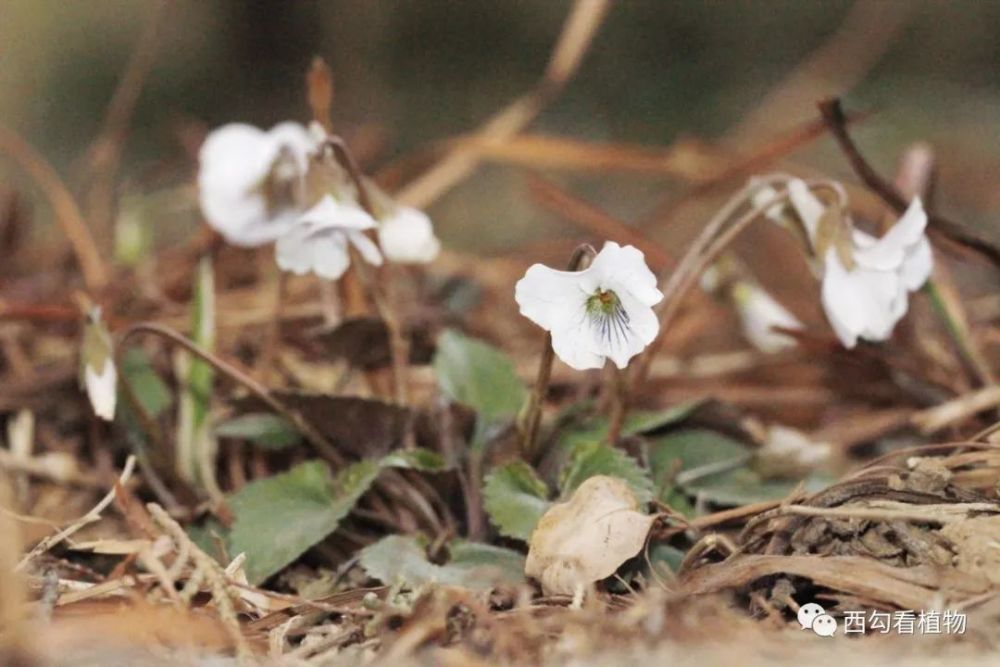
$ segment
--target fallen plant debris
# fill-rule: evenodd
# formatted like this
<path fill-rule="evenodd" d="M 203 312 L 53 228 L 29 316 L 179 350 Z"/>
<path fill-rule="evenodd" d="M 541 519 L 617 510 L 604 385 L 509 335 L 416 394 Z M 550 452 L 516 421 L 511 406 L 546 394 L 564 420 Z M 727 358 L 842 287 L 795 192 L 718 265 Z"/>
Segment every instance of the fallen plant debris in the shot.
<path fill-rule="evenodd" d="M 304 73 L 298 112 L 266 130 L 236 122 L 186 133 L 180 184 L 117 176 L 135 98 L 149 75 L 165 8 L 151 16 L 86 166 L 88 188 L 67 185 L 41 152 L 12 131 L 0 128 L 0 150 L 28 175 L 63 236 L 29 240 L 24 209 L 34 190 L 14 188 L 0 204 L 0 322 L 0 665 L 413 665 L 802 664 L 885 663 L 946 656 L 956 664 L 991 664 L 1000 648 L 1000 425 L 997 242 L 943 206 L 964 193 L 936 190 L 935 152 L 916 135 L 893 180 L 874 168 L 853 138 L 854 125 L 886 123 L 878 114 L 847 114 L 838 98 L 818 100 L 809 124 L 772 127 L 777 139 L 735 152 L 724 143 L 686 139 L 658 149 L 525 131 L 575 77 L 612 7 L 606 0 L 575 0 L 539 83 L 472 133 L 392 164 L 339 114 L 332 67 L 317 56 Z M 455 211 L 441 201 L 489 162 L 526 177 L 525 201 L 564 218 L 572 234 L 485 257 L 450 245 Z M 589 187 L 579 173 L 648 177 L 671 198 L 626 222 L 609 202 L 632 196 L 636 182 Z M 804 164 L 797 150 L 823 140 L 839 148 L 846 163 Z M 181 236 L 162 233 L 157 218 L 184 208 L 193 222 Z M 684 236 L 652 219 L 691 218 L 697 232 Z M 137 214 L 132 198 L 157 214 Z"/>

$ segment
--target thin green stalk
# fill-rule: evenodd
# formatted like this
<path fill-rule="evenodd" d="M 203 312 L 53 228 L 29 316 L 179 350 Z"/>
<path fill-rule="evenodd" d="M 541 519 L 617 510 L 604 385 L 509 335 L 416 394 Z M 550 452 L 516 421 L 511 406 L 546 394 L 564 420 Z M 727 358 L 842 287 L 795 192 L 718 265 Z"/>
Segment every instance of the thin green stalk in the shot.
<path fill-rule="evenodd" d="M 963 359 L 975 374 L 982 385 L 987 386 L 995 384 L 995 378 L 989 365 L 973 341 L 971 332 L 962 316 L 956 313 L 942 290 L 941 286 L 932 276 L 922 289 L 929 298 L 934 312 L 941 321 Z"/>

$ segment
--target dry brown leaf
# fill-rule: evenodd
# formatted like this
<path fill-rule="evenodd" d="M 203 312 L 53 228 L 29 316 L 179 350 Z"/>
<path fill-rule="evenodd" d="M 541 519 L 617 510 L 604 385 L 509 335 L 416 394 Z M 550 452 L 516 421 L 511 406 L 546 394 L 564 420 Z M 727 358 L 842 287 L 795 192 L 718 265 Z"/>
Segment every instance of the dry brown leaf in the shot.
<path fill-rule="evenodd" d="M 579 588 L 610 576 L 626 561 L 642 549 L 655 517 L 640 513 L 638 500 L 624 480 L 608 476 L 595 476 L 586 480 L 574 493 L 569 501 L 555 505 L 543 515 L 531 536 L 525 568 L 525 574 L 539 580 L 545 593 L 551 595 L 574 595 Z"/>
<path fill-rule="evenodd" d="M 955 554 L 953 560 L 954 567 L 960 572 L 988 581 L 995 586 L 1000 584 L 1000 516 L 982 516 L 968 519 L 945 525 L 939 534 L 951 541 Z"/>
<path fill-rule="evenodd" d="M 407 408 L 377 400 L 358 397 L 296 391 L 272 391 L 272 395 L 293 411 L 301 415 L 302 419 L 327 437 L 341 450 L 362 457 L 384 456 L 401 442 L 410 412 Z M 243 397 L 233 401 L 238 412 L 250 412 L 265 408 L 255 397 Z"/>

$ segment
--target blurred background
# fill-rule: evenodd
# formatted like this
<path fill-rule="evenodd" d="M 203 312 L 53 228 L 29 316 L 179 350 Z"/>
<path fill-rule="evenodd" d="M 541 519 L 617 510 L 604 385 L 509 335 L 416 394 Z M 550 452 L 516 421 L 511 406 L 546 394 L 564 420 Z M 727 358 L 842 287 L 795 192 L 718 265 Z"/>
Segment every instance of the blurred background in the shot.
<path fill-rule="evenodd" d="M 50 0 L 3 0 L 0 4 L 0 122 L 34 145 L 78 194 L 86 189 L 85 176 L 113 94 L 136 51 L 151 64 L 127 119 L 127 137 L 114 187 L 122 199 L 114 212 L 153 216 L 152 234 L 164 242 L 184 237 L 197 222 L 190 185 L 198 140 L 208 128 L 236 120 L 267 126 L 286 119 L 308 120 L 302 77 L 313 55 L 320 54 L 331 64 L 336 80 L 335 122 L 372 172 L 394 187 L 415 176 L 447 141 L 470 132 L 538 81 L 571 4 L 564 0 L 494 2 L 487 0 L 309 1 L 281 2 L 106 0 L 67 3 Z M 940 159 L 939 207 L 966 223 L 987 231 L 1000 199 L 996 179 L 1000 158 L 1000 1 L 799 0 L 728 2 L 630 0 L 614 3 L 574 79 L 530 126 L 530 132 L 608 144 L 628 144 L 661 151 L 692 138 L 739 155 L 759 148 L 815 117 L 814 100 L 826 94 L 843 94 L 847 108 L 874 111 L 854 132 L 874 164 L 891 175 L 901 150 L 917 139 L 932 143 Z M 563 238 L 571 227 L 527 197 L 524 169 L 492 164 L 429 207 L 447 246 L 489 254 L 502 253 L 524 243 Z M 677 241 L 656 224 L 658 211 L 693 183 L 674 174 L 575 169 L 546 175 L 622 219 L 647 225 L 650 236 Z M 849 179 L 849 168 L 826 136 L 792 153 L 793 164 Z M 32 193 L 33 184 L 0 155 L 0 189 Z M 701 210 L 671 216 L 679 239 L 704 221 Z M 43 234 L 51 214 L 40 204 L 33 212 Z"/>

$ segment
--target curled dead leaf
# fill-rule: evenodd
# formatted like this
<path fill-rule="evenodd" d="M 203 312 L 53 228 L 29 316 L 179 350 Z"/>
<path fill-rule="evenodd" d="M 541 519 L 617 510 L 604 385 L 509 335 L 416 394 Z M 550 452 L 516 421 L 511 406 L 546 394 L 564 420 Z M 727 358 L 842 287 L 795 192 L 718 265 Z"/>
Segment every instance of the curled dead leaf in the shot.
<path fill-rule="evenodd" d="M 578 487 L 569 501 L 555 505 L 542 516 L 531 536 L 525 568 L 525 574 L 539 580 L 546 594 L 574 595 L 577 589 L 610 576 L 627 560 L 635 556 L 643 547 L 655 517 L 641 513 L 637 498 L 624 480 L 614 477 L 599 475 L 588 478 Z"/>

